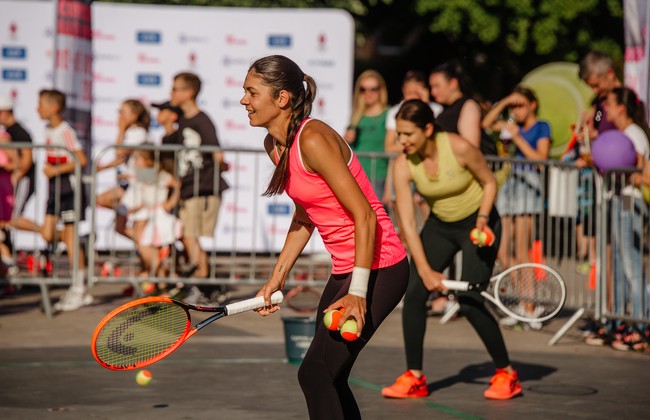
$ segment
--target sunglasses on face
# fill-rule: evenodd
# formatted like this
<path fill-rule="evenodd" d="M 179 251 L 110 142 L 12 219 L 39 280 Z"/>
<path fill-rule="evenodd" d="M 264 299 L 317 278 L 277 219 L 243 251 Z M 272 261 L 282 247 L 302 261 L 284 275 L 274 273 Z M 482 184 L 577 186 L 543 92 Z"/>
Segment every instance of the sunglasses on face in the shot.
<path fill-rule="evenodd" d="M 362 87 L 364 86 L 360 87 L 360 91 L 361 93 L 370 92 L 377 92 L 381 89 L 380 88 L 379 86 L 367 87 Z"/>

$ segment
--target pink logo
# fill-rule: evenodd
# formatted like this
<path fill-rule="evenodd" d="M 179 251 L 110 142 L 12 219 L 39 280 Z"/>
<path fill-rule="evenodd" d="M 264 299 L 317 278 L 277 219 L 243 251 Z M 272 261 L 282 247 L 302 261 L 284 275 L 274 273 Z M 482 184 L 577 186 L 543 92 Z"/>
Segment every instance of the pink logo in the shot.
<path fill-rule="evenodd" d="M 100 30 L 93 30 L 92 33 L 92 38 L 96 40 L 114 41 L 116 37 L 112 34 L 106 33 Z"/>
<path fill-rule="evenodd" d="M 226 129 L 231 130 L 244 130 L 246 129 L 246 125 L 235 121 L 230 119 L 229 119 L 225 121 L 225 123 Z"/>
<path fill-rule="evenodd" d="M 18 27 L 16 23 L 15 22 L 11 22 L 9 26 L 9 30 L 10 38 L 11 40 L 15 40 L 17 36 Z"/>
<path fill-rule="evenodd" d="M 116 82 L 115 78 L 111 76 L 107 76 L 101 73 L 97 72 L 93 73 L 93 81 L 97 83 L 102 83 L 113 84 Z"/>
<path fill-rule="evenodd" d="M 243 85 L 243 81 L 241 80 L 239 80 L 231 76 L 228 76 L 225 81 L 226 86 L 229 87 L 236 87 L 241 88 Z"/>
<path fill-rule="evenodd" d="M 231 213 L 235 213 L 242 214 L 247 212 L 247 208 L 242 206 L 236 206 L 236 205 L 232 203 L 228 203 L 226 206 L 227 211 Z"/>
<path fill-rule="evenodd" d="M 160 59 L 156 57 L 148 55 L 145 53 L 139 53 L 137 58 L 139 63 L 150 64 L 156 64 L 160 63 Z"/>
<path fill-rule="evenodd" d="M 242 38 L 239 38 L 232 34 L 228 34 L 227 36 L 226 34 L 226 40 L 225 40 L 227 45 L 236 46 L 242 46 L 247 45 L 247 40 Z"/>
<path fill-rule="evenodd" d="M 318 49 L 321 51 L 325 50 L 327 45 L 327 38 L 325 34 L 321 33 L 318 37 Z"/>
<path fill-rule="evenodd" d="M 195 67 L 196 65 L 197 57 L 196 53 L 192 51 L 193 52 L 190 52 L 188 56 L 189 66 L 191 67 Z"/>

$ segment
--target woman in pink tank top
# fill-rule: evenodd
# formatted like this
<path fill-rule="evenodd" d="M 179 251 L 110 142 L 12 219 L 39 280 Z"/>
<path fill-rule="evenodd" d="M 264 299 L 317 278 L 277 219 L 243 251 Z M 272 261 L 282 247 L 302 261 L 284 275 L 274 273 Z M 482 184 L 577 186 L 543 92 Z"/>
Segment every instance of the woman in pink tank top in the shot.
<path fill-rule="evenodd" d="M 263 144 L 276 168 L 265 194 L 269 196 L 284 193 L 293 199 L 296 209 L 283 247 L 268 281 L 259 292 L 269 303 L 272 292 L 283 289 L 288 274 L 316 228 L 332 257 L 333 269 L 320 301 L 314 339 L 301 364 L 298 375 L 311 419 L 360 419 L 360 412 L 347 381 L 354 362 L 381 323 L 400 301 L 408 283 L 408 264 L 405 251 L 391 223 L 354 154 L 338 133 L 322 121 L 308 119 L 316 92 L 315 81 L 287 57 L 275 55 L 262 58 L 252 64 L 244 82 L 245 93 L 240 102 L 246 108 L 251 126 L 267 128 L 268 133 Z M 321 323 L 326 310 L 343 308 L 345 312 L 339 326 L 348 318 L 354 318 L 358 325 L 358 339 L 346 342 L 337 331 L 330 331 Z M 276 311 L 278 307 L 269 305 L 258 312 L 264 316 Z"/>

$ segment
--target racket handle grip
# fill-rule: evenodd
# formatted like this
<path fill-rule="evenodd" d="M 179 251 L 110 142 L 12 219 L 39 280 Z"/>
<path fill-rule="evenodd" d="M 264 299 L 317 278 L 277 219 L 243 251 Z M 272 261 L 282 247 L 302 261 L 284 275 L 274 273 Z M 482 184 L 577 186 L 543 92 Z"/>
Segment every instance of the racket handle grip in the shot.
<path fill-rule="evenodd" d="M 467 291 L 469 286 L 469 283 L 464 281 L 448 280 L 442 280 L 443 285 L 448 289 L 458 291 Z"/>
<path fill-rule="evenodd" d="M 264 306 L 264 296 L 257 296 L 257 297 L 238 302 L 233 303 L 226 306 L 227 314 L 231 315 L 257 309 Z M 283 295 L 281 291 L 275 291 L 271 296 L 271 304 L 278 304 L 283 302 Z"/>

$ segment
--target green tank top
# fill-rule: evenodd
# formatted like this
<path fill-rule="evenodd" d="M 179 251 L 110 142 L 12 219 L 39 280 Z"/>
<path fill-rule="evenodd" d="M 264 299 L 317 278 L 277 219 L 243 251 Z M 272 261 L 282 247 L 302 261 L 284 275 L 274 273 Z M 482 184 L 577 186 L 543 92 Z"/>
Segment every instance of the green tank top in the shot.
<path fill-rule="evenodd" d="M 430 205 L 433 213 L 440 219 L 446 222 L 453 222 L 462 220 L 478 210 L 483 196 L 483 189 L 472 173 L 459 165 L 452 150 L 448 134 L 443 132 L 436 134 L 435 140 L 438 150 L 438 173 L 436 177 L 432 178 L 426 174 L 424 166 L 419 154 L 408 155 L 408 163 L 415 186 L 418 192 Z"/>
<path fill-rule="evenodd" d="M 352 145 L 352 149 L 357 152 L 378 152 L 382 153 L 385 151 L 386 119 L 388 108 L 376 116 L 362 116 L 357 125 L 357 137 L 355 141 Z M 368 157 L 358 157 L 359 160 L 367 176 L 372 180 L 386 180 L 387 174 L 388 160 L 382 158 L 372 159 Z"/>

